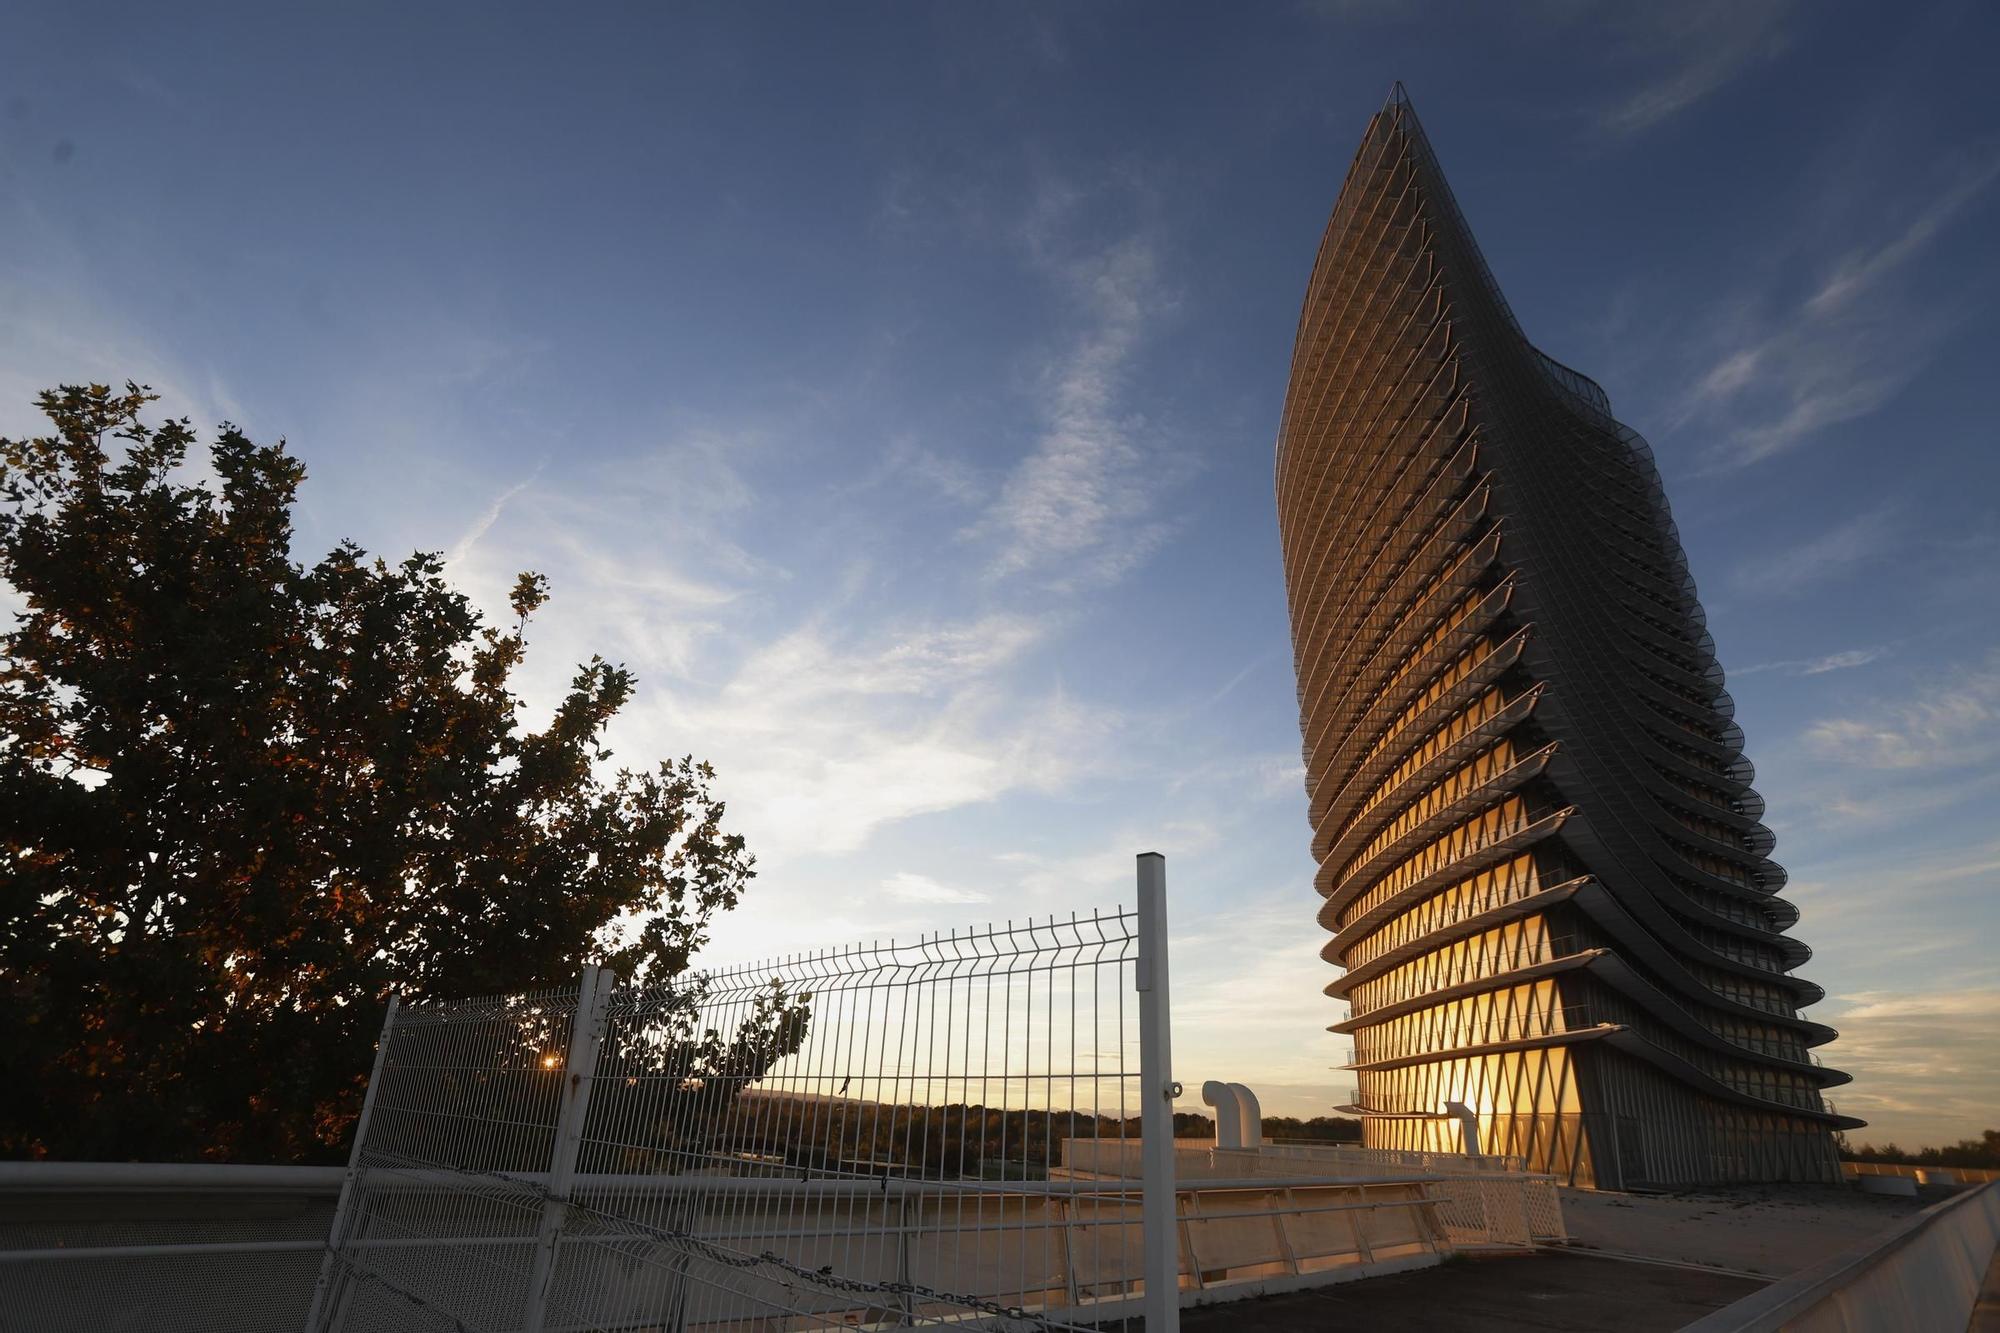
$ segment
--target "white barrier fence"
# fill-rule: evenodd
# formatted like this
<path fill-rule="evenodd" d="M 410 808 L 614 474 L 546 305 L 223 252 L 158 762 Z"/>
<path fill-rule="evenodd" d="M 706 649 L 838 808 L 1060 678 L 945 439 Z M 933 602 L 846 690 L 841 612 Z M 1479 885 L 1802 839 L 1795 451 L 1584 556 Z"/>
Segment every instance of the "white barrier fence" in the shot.
<path fill-rule="evenodd" d="M 946 1324 L 1067 1329 L 1146 1318 L 1148 1333 L 1176 1328 L 1181 1306 L 1437 1263 L 1452 1248 L 1525 1244 L 1561 1233 L 1539 1210 L 1540 1178 L 1485 1170 L 1486 1160 L 1341 1149 L 1190 1150 L 1173 1142 L 1162 864 L 1140 858 L 1140 910 L 1030 922 L 793 957 L 666 987 L 628 986 L 593 968 L 574 989 L 482 1000 L 392 1004 L 337 1208 L 327 1172 L 286 1168 L 19 1165 L 0 1169 L 0 1204 L 64 1226 L 15 1227 L 0 1254 L 0 1324 L 61 1333 L 114 1330 L 514 1330 L 870 1327 Z"/>
<path fill-rule="evenodd" d="M 825 951 L 648 987 L 589 968 L 576 991 L 391 1006 L 309 1327 L 315 1333 L 409 1327 L 492 1329 L 794 1327 L 985 1320 L 1058 1327 L 1079 1306 L 1116 1314 L 1144 1305 L 1150 1328 L 1170 1333 L 1177 1321 L 1163 866 L 1153 855 L 1139 857 L 1139 908 L 927 936 L 915 942 Z M 1081 1136 L 1141 1144 L 1149 1131 L 1160 1161 L 1137 1186 L 1060 1186 L 1049 1178 L 1062 1140 Z"/>
<path fill-rule="evenodd" d="M 0 1166 L 0 1327 L 40 1333 L 254 1333 L 303 1327 L 343 1174 L 340 1169 L 25 1163 Z M 1045 1326 L 1087 1316 L 1093 1324 L 1121 1314 L 1105 1293 L 1138 1280 L 1126 1265 L 1137 1246 L 1108 1240 L 1113 1228 L 1137 1225 L 1133 1190 L 1059 1181 L 984 1184 L 977 1201 L 910 1180 L 819 1182 L 818 1192 L 831 1196 L 823 1227 L 801 1226 L 798 1209 L 771 1205 L 796 1189 L 796 1181 L 734 1177 L 720 1189 L 674 1177 L 580 1178 L 573 1182 L 580 1199 L 700 1189 L 712 1205 L 699 1225 L 733 1248 L 760 1252 L 787 1245 L 872 1284 L 963 1282 L 970 1267 L 1003 1274 L 1046 1254 L 1041 1307 L 1014 1322 Z M 1180 1303 L 1203 1303 L 1432 1265 L 1455 1246 L 1424 1181 L 1200 1180 L 1176 1187 Z M 626 1261 L 599 1268 L 605 1306 L 644 1305 L 650 1261 L 678 1254 L 669 1244 L 648 1252 L 633 1244 Z M 492 1260 L 499 1275 L 530 1237 L 470 1234 L 480 1223 L 475 1210 L 462 1215 L 455 1245 Z M 376 1312 L 392 1328 L 454 1327 L 443 1316 L 406 1303 Z M 366 1245 L 389 1270 L 430 1243 L 384 1236 Z M 439 1197 L 432 1182 L 416 1179 L 411 1197 Z M 920 1323 L 926 1311 L 914 1308 L 897 1316 Z M 442 1227 L 455 1219 L 432 1213 L 430 1223 Z"/>

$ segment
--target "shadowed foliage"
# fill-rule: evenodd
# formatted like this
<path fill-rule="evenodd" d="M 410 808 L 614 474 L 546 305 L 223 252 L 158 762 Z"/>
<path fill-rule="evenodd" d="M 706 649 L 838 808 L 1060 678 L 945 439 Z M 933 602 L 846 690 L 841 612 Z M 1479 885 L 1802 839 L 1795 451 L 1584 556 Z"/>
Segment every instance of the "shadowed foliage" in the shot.
<path fill-rule="evenodd" d="M 1979 1139 L 1964 1139 L 1949 1145 L 1904 1150 L 1892 1142 L 1878 1147 L 1870 1143 L 1863 1143 L 1859 1147 L 1843 1153 L 1843 1157 L 1851 1161 L 1925 1166 L 2000 1169 L 2000 1130 L 1986 1129 Z"/>
<path fill-rule="evenodd" d="M 0 970 L 12 1023 L 0 1064 L 0 1153 L 15 1157 L 288 1161 L 335 1157 L 358 1109 L 387 995 L 467 996 L 570 983 L 586 960 L 662 985 L 683 973 L 715 913 L 735 906 L 753 872 L 742 838 L 726 832 L 709 765 L 687 758 L 611 772 L 604 729 L 634 694 L 633 675 L 598 658 L 581 667 L 544 727 L 525 731 L 510 680 L 523 660 L 527 620 L 549 597 L 545 579 L 523 573 L 511 593 L 512 627 L 493 627 L 444 580 L 442 557 L 420 552 L 392 566 L 345 542 L 310 567 L 291 560 L 292 510 L 306 472 L 282 444 L 260 446 L 226 423 L 206 450 L 213 481 L 188 481 L 196 438 L 185 420 L 145 425 L 146 389 L 72 386 L 40 396 L 51 434 L 0 443 L 0 607 L 10 590 L 17 613 L 0 642 Z M 748 1082 L 784 1052 L 774 1047 L 731 1075 Z"/>

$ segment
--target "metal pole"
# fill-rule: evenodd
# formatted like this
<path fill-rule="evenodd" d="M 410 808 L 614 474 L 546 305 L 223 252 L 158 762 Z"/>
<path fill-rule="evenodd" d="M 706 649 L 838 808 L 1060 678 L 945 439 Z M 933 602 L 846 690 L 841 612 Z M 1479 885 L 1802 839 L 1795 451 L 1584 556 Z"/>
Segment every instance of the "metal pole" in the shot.
<path fill-rule="evenodd" d="M 558 1113 L 548 1188 L 533 1258 L 521 1333 L 542 1333 L 560 1236 L 568 1205 L 599 1052 L 605 1034 L 608 1005 L 618 977 L 596 966 L 585 966 L 580 979 L 578 1004 L 563 1072 L 562 1100 Z"/>
<path fill-rule="evenodd" d="M 362 1107 L 356 1122 L 348 1167 L 332 1221 L 306 1324 L 306 1333 L 318 1333 L 323 1312 L 328 1310 L 327 1299 L 332 1283 L 336 1247 L 341 1243 L 342 1233 L 358 1190 L 363 1148 L 399 1006 L 399 994 L 391 994 Z"/>
<path fill-rule="evenodd" d="M 1169 982 L 1164 857 L 1156 852 L 1137 856 L 1138 923 L 1139 929 L 1135 982 L 1139 997 L 1141 1048 L 1141 1120 L 1143 1300 L 1146 1333 L 1179 1333 L 1179 1247 L 1176 1205 L 1173 1105 L 1182 1088 L 1172 1080 Z"/>

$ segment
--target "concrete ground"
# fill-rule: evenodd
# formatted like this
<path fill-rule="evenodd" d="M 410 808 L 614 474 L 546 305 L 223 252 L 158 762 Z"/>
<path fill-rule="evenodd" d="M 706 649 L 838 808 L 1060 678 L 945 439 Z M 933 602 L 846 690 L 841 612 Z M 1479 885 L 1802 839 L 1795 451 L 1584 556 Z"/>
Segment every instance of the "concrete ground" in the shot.
<path fill-rule="evenodd" d="M 1783 1277 L 1845 1250 L 1952 1193 L 1947 1189 L 1926 1189 L 1919 1198 L 1878 1197 L 1834 1186 L 1770 1185 L 1646 1195 L 1564 1190 L 1561 1198 L 1573 1248 L 1521 1256 L 1461 1258 L 1435 1268 L 1257 1300 L 1184 1311 L 1186 1333 L 1309 1333 L 1344 1327 L 1509 1333 L 1550 1330 L 1632 1333 L 1675 1329 Z"/>
<path fill-rule="evenodd" d="M 2000 1253 L 1996 1253 L 1990 1264 L 1968 1325 L 1967 1333 L 2000 1333 Z"/>
<path fill-rule="evenodd" d="M 1847 1186 L 1769 1185 L 1682 1192 L 1664 1195 L 1640 1195 L 1565 1189 L 1561 1193 L 1565 1222 L 1577 1247 L 1722 1268 L 1773 1278 L 1789 1275 L 1845 1250 L 1950 1194 L 1950 1189 L 1926 1189 L 1916 1198 L 1865 1195 Z"/>
<path fill-rule="evenodd" d="M 1408 1329 L 1439 1333 L 1539 1333 L 1554 1329 L 1574 1333 L 1667 1333 L 1762 1287 L 1762 1280 L 1577 1253 L 1545 1252 L 1531 1255 L 1455 1259 L 1438 1267 L 1250 1301 L 1184 1310 L 1183 1333 L 1314 1333 L 1334 1329 Z"/>

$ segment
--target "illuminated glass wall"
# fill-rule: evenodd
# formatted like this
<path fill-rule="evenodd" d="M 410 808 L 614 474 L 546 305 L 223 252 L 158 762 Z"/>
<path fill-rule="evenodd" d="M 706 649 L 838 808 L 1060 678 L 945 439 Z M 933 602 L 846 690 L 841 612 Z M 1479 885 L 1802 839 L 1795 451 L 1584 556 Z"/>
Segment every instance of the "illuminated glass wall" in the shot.
<path fill-rule="evenodd" d="M 1448 1102 L 1477 1112 L 1486 1151 L 1524 1154 L 1535 1167 L 1599 1185 L 1838 1177 L 1832 1133 L 1846 1125 L 1822 1091 L 1847 1079 L 1811 1054 L 1836 1034 L 1800 1014 L 1823 993 L 1791 970 L 1805 960 L 1752 773 L 1648 445 L 1612 418 L 1602 390 L 1530 346 L 1494 284 L 1401 90 L 1370 123 L 1321 243 L 1300 322 L 1277 454 L 1277 500 L 1293 636 L 1325 959 L 1346 971 L 1327 988 L 1351 1013 L 1333 1028 L 1353 1039 L 1351 1110 L 1363 1115 L 1370 1146 L 1453 1149 L 1461 1142 Z"/>

